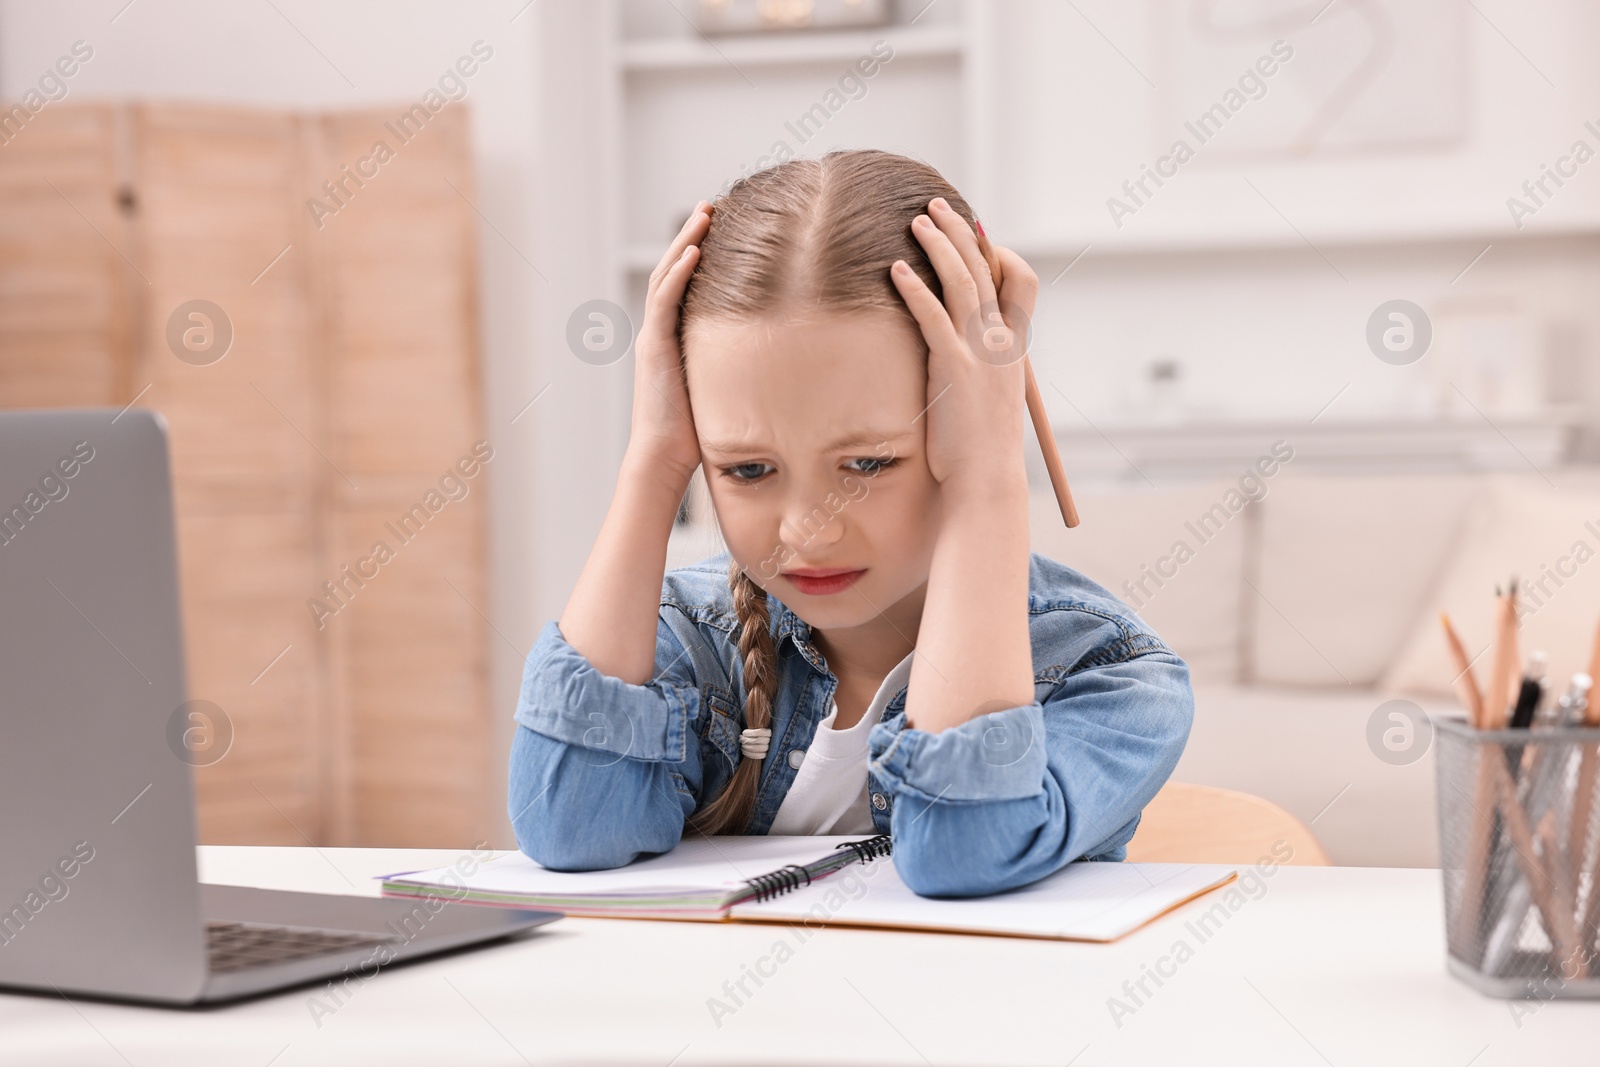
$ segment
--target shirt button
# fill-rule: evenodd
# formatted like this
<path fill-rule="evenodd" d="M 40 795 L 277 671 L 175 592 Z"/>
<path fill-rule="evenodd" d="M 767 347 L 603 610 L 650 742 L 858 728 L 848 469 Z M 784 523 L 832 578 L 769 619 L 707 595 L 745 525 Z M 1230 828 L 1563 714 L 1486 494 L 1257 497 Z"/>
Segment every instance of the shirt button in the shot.
<path fill-rule="evenodd" d="M 885 810 L 888 806 L 888 801 L 884 794 L 877 792 L 871 793 L 871 802 L 874 808 L 880 811 Z"/>
<path fill-rule="evenodd" d="M 798 769 L 805 759 L 805 750 L 797 749 L 791 749 L 787 756 L 787 762 L 791 768 Z"/>

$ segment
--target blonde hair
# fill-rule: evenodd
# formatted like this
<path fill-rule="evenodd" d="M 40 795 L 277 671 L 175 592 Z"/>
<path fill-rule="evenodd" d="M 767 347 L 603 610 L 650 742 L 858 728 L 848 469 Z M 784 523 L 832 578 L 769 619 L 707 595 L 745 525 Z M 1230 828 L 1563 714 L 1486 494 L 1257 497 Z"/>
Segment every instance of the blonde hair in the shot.
<path fill-rule="evenodd" d="M 943 286 L 910 226 L 935 197 L 943 197 L 970 225 L 976 221 L 970 206 L 935 169 L 919 161 L 879 150 L 838 150 L 816 159 L 789 160 L 739 180 L 713 202 L 710 229 L 700 244 L 700 259 L 686 287 L 679 324 L 680 342 L 686 342 L 698 324 L 723 318 L 746 322 L 840 312 L 883 311 L 899 315 L 920 343 L 920 330 L 888 274 L 895 259 L 904 259 L 941 301 Z M 746 728 L 769 729 L 778 682 L 778 661 L 767 594 L 735 559 L 730 567 L 729 582 L 737 618 Z M 742 833 L 753 815 L 763 761 L 742 757 L 725 790 L 690 817 L 690 827 L 704 833 Z"/>

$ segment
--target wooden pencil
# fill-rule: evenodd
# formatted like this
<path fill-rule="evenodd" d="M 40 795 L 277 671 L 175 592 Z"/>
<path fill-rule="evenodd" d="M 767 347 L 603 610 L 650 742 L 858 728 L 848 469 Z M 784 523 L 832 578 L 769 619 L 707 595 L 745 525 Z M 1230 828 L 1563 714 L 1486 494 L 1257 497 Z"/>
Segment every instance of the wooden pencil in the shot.
<path fill-rule="evenodd" d="M 1080 520 L 1049 421 L 1047 412 L 1030 362 L 1025 356 L 1025 390 L 1026 400 L 1037 438 L 1063 520 L 1068 528 L 1076 527 Z"/>
<path fill-rule="evenodd" d="M 1499 746 L 1480 742 L 1473 747 L 1476 758 L 1476 778 L 1471 806 L 1467 851 L 1464 868 L 1464 880 L 1456 917 L 1457 929 L 1455 940 L 1459 945 L 1483 948 L 1484 905 L 1488 890 L 1490 858 L 1493 851 L 1497 801 L 1494 769 L 1496 765 L 1503 767 Z"/>
<path fill-rule="evenodd" d="M 1462 925 L 1457 937 L 1462 944 L 1471 944 L 1480 934 L 1492 858 L 1496 851 L 1494 813 L 1501 805 L 1497 802 L 1496 771 L 1508 778 L 1500 745 L 1484 742 L 1477 746 L 1478 763 L 1474 797 L 1474 818 L 1470 826 L 1462 900 L 1458 920 Z M 1507 727 L 1510 680 L 1515 677 L 1517 658 L 1515 616 L 1515 580 L 1510 592 L 1502 596 L 1496 588 L 1495 631 L 1491 675 L 1482 699 L 1482 709 L 1474 725 L 1479 729 L 1498 730 Z M 1534 899 L 1541 900 L 1541 914 L 1548 912 L 1548 897 L 1546 893 Z"/>
<path fill-rule="evenodd" d="M 1533 836 L 1524 811 L 1516 796 L 1516 787 L 1499 752 L 1498 746 L 1490 745 L 1484 749 L 1498 796 L 1498 805 L 1515 860 L 1528 884 L 1531 896 L 1540 914 L 1544 929 L 1552 944 L 1552 956 L 1559 972 L 1562 961 L 1574 959 L 1579 948 L 1572 912 L 1561 907 L 1563 902 L 1552 898 L 1554 881 L 1536 857 Z"/>
<path fill-rule="evenodd" d="M 1576 882 L 1568 853 L 1562 848 L 1556 810 L 1552 809 L 1545 812 L 1535 833 L 1539 846 L 1540 865 L 1553 892 L 1549 903 L 1556 912 L 1555 921 L 1562 925 L 1562 938 L 1567 944 L 1567 951 L 1561 955 L 1557 969 L 1561 978 L 1569 980 L 1587 972 L 1589 960 L 1580 958 L 1578 949 L 1583 943 L 1580 928 L 1581 923 Z M 1553 747 L 1561 749 L 1560 743 L 1555 743 Z"/>
<path fill-rule="evenodd" d="M 1065 524 L 1069 528 L 1077 527 L 1080 520 L 1049 420 L 1047 411 L 1029 357 L 1024 355 L 1025 401 L 1046 468 Z M 1003 281 L 1003 266 L 992 242 L 991 243 L 979 222 L 975 227 L 980 251 L 988 263 L 995 291 L 1000 292 Z"/>
<path fill-rule="evenodd" d="M 1514 577 L 1507 593 L 1497 598 L 1497 606 L 1493 660 L 1489 683 L 1484 695 L 1484 723 L 1486 729 L 1497 730 L 1506 729 L 1512 694 L 1512 686 L 1516 683 L 1519 658 L 1517 631 L 1517 586 Z"/>
<path fill-rule="evenodd" d="M 1591 658 L 1589 662 L 1588 671 L 1591 682 L 1595 684 L 1600 684 L 1600 676 L 1595 673 L 1600 670 L 1600 625 L 1597 625 L 1591 648 Z M 1583 721 L 1585 726 L 1600 726 L 1600 703 L 1597 703 L 1596 696 L 1591 688 L 1591 695 L 1585 710 Z"/>
<path fill-rule="evenodd" d="M 1454 629 L 1447 613 L 1441 611 L 1439 616 L 1449 651 L 1457 672 L 1457 684 L 1473 725 L 1480 729 L 1484 728 L 1484 702 L 1472 669 L 1471 662 L 1459 637 Z"/>

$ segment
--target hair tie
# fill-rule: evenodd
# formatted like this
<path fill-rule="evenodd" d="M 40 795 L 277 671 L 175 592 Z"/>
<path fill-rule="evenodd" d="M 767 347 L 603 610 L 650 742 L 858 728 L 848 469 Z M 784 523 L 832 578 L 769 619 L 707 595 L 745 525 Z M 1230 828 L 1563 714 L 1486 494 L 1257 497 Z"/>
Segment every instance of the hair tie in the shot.
<path fill-rule="evenodd" d="M 740 737 L 740 745 L 742 753 L 745 757 L 758 760 L 764 759 L 768 751 L 772 730 L 768 729 L 747 729 L 742 730 Z"/>

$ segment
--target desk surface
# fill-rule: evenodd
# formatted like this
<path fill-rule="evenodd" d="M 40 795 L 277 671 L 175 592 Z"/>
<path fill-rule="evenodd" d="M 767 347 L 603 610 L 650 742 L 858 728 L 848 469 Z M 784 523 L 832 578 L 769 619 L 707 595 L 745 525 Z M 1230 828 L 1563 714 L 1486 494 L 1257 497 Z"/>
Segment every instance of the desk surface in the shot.
<path fill-rule="evenodd" d="M 234 1067 L 297 1067 L 313 1064 L 632 1064 L 683 1067 L 699 1063 L 1167 1065 L 1184 1062 L 1481 1067 L 1502 1064 L 1593 1062 L 1600 1039 L 1600 1002 L 1497 1002 L 1446 976 L 1439 875 L 1430 869 L 1278 868 L 1258 894 L 1202 930 L 1197 922 L 1218 897 L 1202 898 L 1112 945 L 849 929 L 802 932 L 783 926 L 562 919 L 523 941 L 386 970 L 339 1002 L 315 986 L 217 1010 L 180 1011 L 0 994 L 0 1063 L 228 1064 Z M 319 892 L 376 894 L 372 875 L 453 863 L 455 851 L 201 847 L 203 880 Z M 748 998 L 724 986 L 758 969 L 769 976 L 745 981 Z M 1144 977 L 1147 996 L 1123 987 Z"/>

